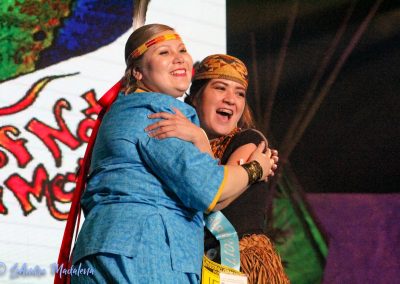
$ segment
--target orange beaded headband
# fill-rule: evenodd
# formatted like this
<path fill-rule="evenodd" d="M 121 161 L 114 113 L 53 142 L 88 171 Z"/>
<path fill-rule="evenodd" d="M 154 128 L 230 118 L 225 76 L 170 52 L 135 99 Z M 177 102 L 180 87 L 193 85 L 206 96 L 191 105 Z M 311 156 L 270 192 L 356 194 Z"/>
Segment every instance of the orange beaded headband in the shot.
<path fill-rule="evenodd" d="M 177 34 L 165 34 L 152 39 L 148 41 L 141 45 L 132 52 L 129 56 L 127 60 L 127 63 L 130 59 L 134 59 L 137 58 L 146 52 L 151 46 L 160 42 L 161 42 L 169 40 L 181 40 L 180 36 Z"/>

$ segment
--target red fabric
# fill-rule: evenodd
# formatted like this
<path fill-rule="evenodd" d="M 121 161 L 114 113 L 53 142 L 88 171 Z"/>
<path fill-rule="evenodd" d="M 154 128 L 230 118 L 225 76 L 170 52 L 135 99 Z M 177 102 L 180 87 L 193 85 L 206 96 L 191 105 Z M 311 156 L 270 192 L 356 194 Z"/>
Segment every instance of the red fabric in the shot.
<path fill-rule="evenodd" d="M 70 272 L 62 273 L 65 269 L 69 269 L 71 266 L 71 261 L 70 257 L 74 232 L 76 227 L 79 227 L 80 214 L 81 210 L 80 204 L 80 200 L 86 185 L 86 181 L 90 164 L 92 152 L 100 124 L 104 115 L 115 100 L 121 88 L 121 82 L 119 81 L 109 90 L 102 96 L 98 102 L 103 107 L 99 114 L 89 140 L 85 153 L 82 165 L 79 171 L 75 188 L 67 221 L 59 254 L 58 263 L 58 267 L 62 271 L 55 274 L 54 283 L 57 284 L 63 284 L 70 283 Z"/>

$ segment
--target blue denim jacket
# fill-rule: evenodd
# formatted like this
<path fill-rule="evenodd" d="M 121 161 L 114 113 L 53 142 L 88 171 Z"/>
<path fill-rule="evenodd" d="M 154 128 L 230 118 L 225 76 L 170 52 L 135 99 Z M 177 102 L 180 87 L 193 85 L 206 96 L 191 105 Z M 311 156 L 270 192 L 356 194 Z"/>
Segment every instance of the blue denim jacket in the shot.
<path fill-rule="evenodd" d="M 73 263 L 88 255 L 100 252 L 113 253 L 133 257 L 138 254 L 138 249 L 145 238 L 157 238 L 158 234 L 167 234 L 173 270 L 189 273 L 200 273 L 203 250 L 203 212 L 212 209 L 222 189 L 226 171 L 217 162 L 207 154 L 201 152 L 191 143 L 175 138 L 159 140 L 148 136 L 144 129 L 156 120 L 147 118 L 149 114 L 157 112 L 173 112 L 171 107 L 176 107 L 194 123 L 199 124 L 195 110 L 190 106 L 170 96 L 157 93 L 134 93 L 127 96 L 120 94 L 103 119 L 94 147 L 88 184 L 81 201 L 85 215 L 85 219 L 73 252 Z M 142 236 L 144 229 L 152 228 L 152 219 L 161 217 L 164 225 L 164 232 L 154 232 L 154 236 Z"/>

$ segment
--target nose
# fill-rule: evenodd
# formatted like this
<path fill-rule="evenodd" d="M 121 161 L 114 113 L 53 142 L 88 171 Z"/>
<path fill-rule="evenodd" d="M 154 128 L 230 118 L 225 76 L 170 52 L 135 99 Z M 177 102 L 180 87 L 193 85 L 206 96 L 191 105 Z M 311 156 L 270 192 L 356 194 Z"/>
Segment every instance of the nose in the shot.
<path fill-rule="evenodd" d="M 223 99 L 223 101 L 229 105 L 233 105 L 235 104 L 235 100 L 236 98 L 234 92 L 232 90 L 228 89 L 227 91 L 226 89 L 225 95 Z"/>
<path fill-rule="evenodd" d="M 183 55 L 179 52 L 176 52 L 174 57 L 174 61 L 172 62 L 177 63 L 184 63 L 184 59 Z"/>

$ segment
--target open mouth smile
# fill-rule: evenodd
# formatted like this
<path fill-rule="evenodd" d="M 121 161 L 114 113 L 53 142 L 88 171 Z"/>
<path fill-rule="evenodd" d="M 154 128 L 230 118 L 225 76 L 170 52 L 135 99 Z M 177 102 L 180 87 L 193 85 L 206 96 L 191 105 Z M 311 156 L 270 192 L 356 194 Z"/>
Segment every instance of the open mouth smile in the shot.
<path fill-rule="evenodd" d="M 174 76 L 186 76 L 186 69 L 178 69 L 173 71 L 170 73 Z"/>
<path fill-rule="evenodd" d="M 216 110 L 217 114 L 218 114 L 225 117 L 229 120 L 232 116 L 233 115 L 233 111 L 229 109 L 224 108 L 220 108 Z"/>

